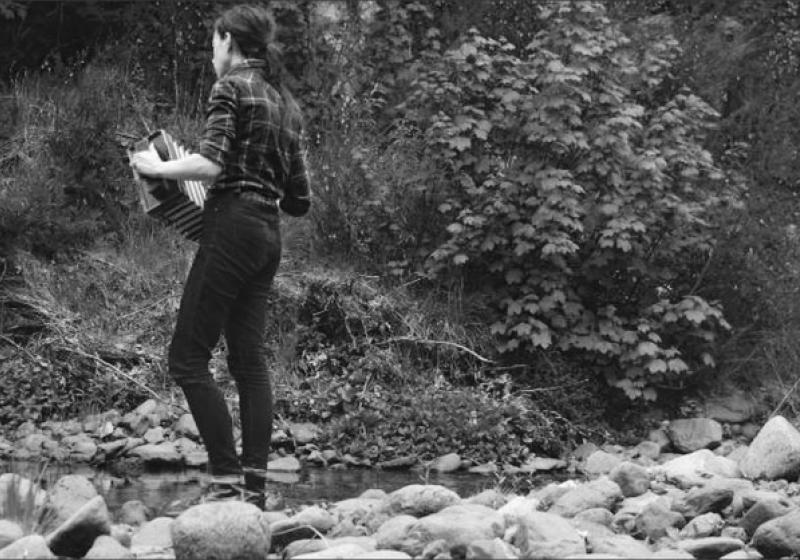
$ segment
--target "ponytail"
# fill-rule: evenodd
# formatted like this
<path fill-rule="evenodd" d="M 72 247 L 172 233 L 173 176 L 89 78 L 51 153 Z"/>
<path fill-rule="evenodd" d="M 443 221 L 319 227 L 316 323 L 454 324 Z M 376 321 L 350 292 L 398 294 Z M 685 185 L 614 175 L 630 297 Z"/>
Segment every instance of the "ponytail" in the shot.
<path fill-rule="evenodd" d="M 298 104 L 286 84 L 288 75 L 282 62 L 281 48 L 274 41 L 276 25 L 271 12 L 262 6 L 254 5 L 238 5 L 223 12 L 215 21 L 214 28 L 221 35 L 229 33 L 239 50 L 245 58 L 257 58 L 265 60 L 266 64 L 263 74 L 264 80 L 278 91 L 284 105 L 281 118 L 281 130 L 295 129 L 302 125 L 302 115 Z M 286 147 L 282 140 L 279 144 L 284 151 Z"/>

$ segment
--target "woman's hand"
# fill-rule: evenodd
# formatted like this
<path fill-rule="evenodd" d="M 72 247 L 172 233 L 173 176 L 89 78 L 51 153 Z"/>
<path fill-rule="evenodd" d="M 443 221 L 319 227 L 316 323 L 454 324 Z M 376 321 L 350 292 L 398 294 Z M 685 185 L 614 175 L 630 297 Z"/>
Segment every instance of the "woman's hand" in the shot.
<path fill-rule="evenodd" d="M 162 171 L 164 162 L 159 157 L 156 153 L 148 151 L 142 151 L 134 154 L 131 159 L 131 166 L 134 171 L 141 175 L 151 177 L 159 177 Z"/>

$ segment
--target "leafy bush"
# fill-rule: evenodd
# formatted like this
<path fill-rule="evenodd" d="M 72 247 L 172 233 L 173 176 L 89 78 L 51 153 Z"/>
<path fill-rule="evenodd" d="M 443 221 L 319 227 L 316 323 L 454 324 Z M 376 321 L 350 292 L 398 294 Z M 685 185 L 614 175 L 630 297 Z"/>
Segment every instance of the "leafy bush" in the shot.
<path fill-rule="evenodd" d="M 586 358 L 604 372 L 609 382 L 633 397 L 655 398 L 658 384 L 670 384 L 713 363 L 713 349 L 718 331 L 728 328 L 719 308 L 694 293 L 700 272 L 713 245 L 711 222 L 718 212 L 735 202 L 735 192 L 725 192 L 723 176 L 702 143 L 717 114 L 704 101 L 684 90 L 664 96 L 678 47 L 673 38 L 663 38 L 639 52 L 607 17 L 600 3 L 562 3 L 542 7 L 540 16 L 548 24 L 522 52 L 503 40 L 486 39 L 473 30 L 462 44 L 440 56 L 427 53 L 406 105 L 404 118 L 423 130 L 429 155 L 449 180 L 434 187 L 448 195 L 440 207 L 450 237 L 434 251 L 428 269 L 444 278 L 461 270 L 496 292 L 502 314 L 491 329 L 503 338 L 501 351 L 556 349 Z"/>
<path fill-rule="evenodd" d="M 444 453 L 455 452 L 478 462 L 493 461 L 520 465 L 531 452 L 556 456 L 590 435 L 556 413 L 540 410 L 530 398 L 517 395 L 503 400 L 492 398 L 479 388 L 433 387 L 421 394 L 413 395 L 384 386 L 376 385 L 360 396 L 356 406 L 334 420 L 328 431 L 330 443 L 339 449 L 344 449 L 375 462 L 411 455 L 430 460 Z"/>

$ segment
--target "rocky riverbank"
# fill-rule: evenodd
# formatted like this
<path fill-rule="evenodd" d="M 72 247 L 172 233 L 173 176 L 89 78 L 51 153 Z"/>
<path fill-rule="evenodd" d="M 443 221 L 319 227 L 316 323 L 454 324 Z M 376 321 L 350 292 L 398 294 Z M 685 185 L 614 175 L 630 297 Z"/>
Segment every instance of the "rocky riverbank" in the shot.
<path fill-rule="evenodd" d="M 776 416 L 761 427 L 748 445 L 724 437 L 722 424 L 708 418 L 676 419 L 634 447 L 582 445 L 564 464 L 577 469 L 575 478 L 520 494 L 488 490 L 472 496 L 460 496 L 442 485 L 412 484 L 389 493 L 375 488 L 351 499 L 277 512 L 261 512 L 248 504 L 237 502 L 201 504 L 171 517 L 153 517 L 141 502 L 129 502 L 113 513 L 86 477 L 67 475 L 46 491 L 16 474 L 0 475 L 0 496 L 43 510 L 42 522 L 27 536 L 7 505 L 0 515 L 0 558 L 65 556 L 95 558 L 427 558 L 659 558 L 755 558 L 800 555 L 800 432 L 784 417 Z M 542 467 L 560 468 L 551 461 L 540 460 Z"/>

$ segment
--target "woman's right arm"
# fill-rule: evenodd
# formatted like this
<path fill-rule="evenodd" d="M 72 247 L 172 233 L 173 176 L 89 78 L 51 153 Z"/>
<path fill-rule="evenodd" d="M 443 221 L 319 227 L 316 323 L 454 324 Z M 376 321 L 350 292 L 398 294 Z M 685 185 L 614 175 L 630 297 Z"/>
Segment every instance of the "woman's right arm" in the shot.
<path fill-rule="evenodd" d="M 296 139 L 291 144 L 289 173 L 285 195 L 281 202 L 281 209 L 291 216 L 298 217 L 305 215 L 310 210 L 310 181 L 306 157 L 306 143 L 304 134 L 301 127 Z"/>

